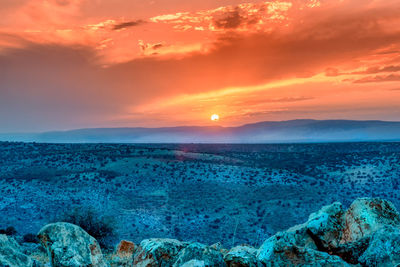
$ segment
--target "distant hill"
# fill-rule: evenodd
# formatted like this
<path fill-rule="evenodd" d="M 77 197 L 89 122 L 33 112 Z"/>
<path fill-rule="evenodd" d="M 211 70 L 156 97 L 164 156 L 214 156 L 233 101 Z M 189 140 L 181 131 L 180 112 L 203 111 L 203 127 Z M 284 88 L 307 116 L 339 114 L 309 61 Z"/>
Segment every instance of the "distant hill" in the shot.
<path fill-rule="evenodd" d="M 39 133 L 21 134 L 0 134 L 0 141 L 15 141 L 59 143 L 252 143 L 325 142 L 373 141 L 400 141 L 400 122 L 376 121 L 334 120 L 305 120 L 273 121 L 268 121 L 256 123 L 235 127 L 207 126 L 192 126 L 149 128 L 93 128 Z"/>

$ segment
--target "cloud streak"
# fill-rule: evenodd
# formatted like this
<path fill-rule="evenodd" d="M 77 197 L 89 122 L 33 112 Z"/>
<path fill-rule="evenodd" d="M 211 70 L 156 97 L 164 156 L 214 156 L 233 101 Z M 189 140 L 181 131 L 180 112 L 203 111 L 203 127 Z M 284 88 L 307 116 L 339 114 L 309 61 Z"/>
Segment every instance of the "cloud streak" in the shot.
<path fill-rule="evenodd" d="M 354 83 L 368 83 L 385 82 L 396 82 L 400 81 L 400 75 L 398 74 L 391 74 L 389 75 L 382 75 L 370 76 L 355 80 Z"/>
<path fill-rule="evenodd" d="M 141 25 L 145 23 L 145 21 L 141 20 L 132 20 L 134 21 L 129 21 L 116 24 L 111 28 L 114 30 L 119 30 L 128 28 Z"/>

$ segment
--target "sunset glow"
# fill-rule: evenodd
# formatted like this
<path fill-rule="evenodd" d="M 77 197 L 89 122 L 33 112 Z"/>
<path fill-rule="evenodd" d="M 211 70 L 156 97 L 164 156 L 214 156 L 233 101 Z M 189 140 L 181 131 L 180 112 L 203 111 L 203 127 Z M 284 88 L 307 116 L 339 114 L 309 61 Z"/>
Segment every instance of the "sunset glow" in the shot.
<path fill-rule="evenodd" d="M 38 131 L 93 127 L 117 127 L 140 126 L 149 127 L 187 125 L 212 125 L 216 120 L 210 119 L 210 112 L 223 111 L 223 119 L 218 122 L 225 127 L 266 120 L 282 120 L 302 118 L 327 119 L 400 120 L 400 108 L 400 2 L 396 0 L 287 0 L 277 1 L 205 0 L 201 1 L 85 0 L 5 0 L 0 3 L 0 119 L 3 132 Z"/>

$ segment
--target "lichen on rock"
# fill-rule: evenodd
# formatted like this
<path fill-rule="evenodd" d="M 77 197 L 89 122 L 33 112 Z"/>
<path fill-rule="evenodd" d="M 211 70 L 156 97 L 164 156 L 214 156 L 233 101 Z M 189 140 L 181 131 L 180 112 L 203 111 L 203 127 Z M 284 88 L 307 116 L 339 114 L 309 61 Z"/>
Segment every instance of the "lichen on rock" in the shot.
<path fill-rule="evenodd" d="M 258 267 L 263 265 L 257 259 L 257 255 L 258 249 L 256 249 L 252 247 L 244 245 L 240 245 L 242 246 L 237 246 L 229 250 L 229 251 L 224 257 L 224 259 L 228 267 L 240 267 L 244 266 L 253 267 Z"/>
<path fill-rule="evenodd" d="M 345 215 L 345 227 L 343 231 L 342 243 L 356 241 L 378 230 L 386 225 L 400 225 L 400 215 L 393 204 L 391 202 L 377 198 L 357 198 L 350 206 Z"/>
<path fill-rule="evenodd" d="M 81 266 L 104 267 L 106 266 L 100 247 L 97 241 L 80 227 L 69 223 L 58 222 L 46 225 L 39 231 L 38 236 L 39 241 L 43 245 L 47 252 L 52 266 L 57 267 L 65 266 L 76 267 Z"/>
<path fill-rule="evenodd" d="M 224 261 L 222 253 L 215 248 L 211 246 L 207 246 L 197 242 L 195 242 L 190 244 L 181 250 L 178 255 L 173 267 L 178 267 L 184 264 L 193 260 L 197 260 L 203 262 L 207 266 L 221 267 L 225 267 L 226 265 Z"/>
<path fill-rule="evenodd" d="M 31 258 L 24 254 L 23 254 L 20 246 L 16 241 L 15 239 L 9 236 L 2 234 L 0 234 L 0 266 L 24 266 L 29 267 L 33 266 L 34 262 Z"/>
<path fill-rule="evenodd" d="M 188 245 L 188 243 L 184 243 L 174 239 L 169 239 L 153 238 L 144 240 L 140 243 L 139 247 L 134 259 L 134 266 L 142 267 L 172 266 L 176 259 L 178 253 L 182 249 Z"/>

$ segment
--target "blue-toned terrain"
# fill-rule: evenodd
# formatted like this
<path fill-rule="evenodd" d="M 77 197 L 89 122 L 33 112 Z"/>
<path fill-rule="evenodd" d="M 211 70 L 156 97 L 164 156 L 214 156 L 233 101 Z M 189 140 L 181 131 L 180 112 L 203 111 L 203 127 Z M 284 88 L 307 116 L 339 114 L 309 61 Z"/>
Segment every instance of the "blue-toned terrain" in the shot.
<path fill-rule="evenodd" d="M 199 242 L 209 245 L 220 242 L 222 247 L 229 248 L 244 244 L 258 248 L 270 237 L 278 232 L 307 221 L 310 213 L 317 212 L 322 206 L 341 201 L 344 210 L 358 197 L 377 197 L 391 201 L 395 207 L 400 207 L 400 142 L 356 143 L 286 144 L 254 145 L 188 144 L 52 144 L 2 142 L 0 146 L 0 228 L 4 234 L 10 226 L 16 230 L 11 233 L 21 242 L 31 236 L 35 236 L 43 226 L 53 222 L 68 221 L 80 224 L 78 217 L 89 213 L 99 221 L 106 221 L 110 235 L 97 238 L 101 246 L 111 248 L 121 240 L 130 240 L 137 244 L 148 238 L 169 238 L 191 242 Z"/>

